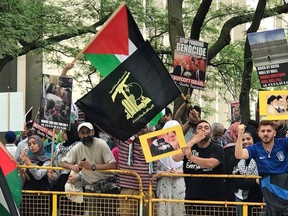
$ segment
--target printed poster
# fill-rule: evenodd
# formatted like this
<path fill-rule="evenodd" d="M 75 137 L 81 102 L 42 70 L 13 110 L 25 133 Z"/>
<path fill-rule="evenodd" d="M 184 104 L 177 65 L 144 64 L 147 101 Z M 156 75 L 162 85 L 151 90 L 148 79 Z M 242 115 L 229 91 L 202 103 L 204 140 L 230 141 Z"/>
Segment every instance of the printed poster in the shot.
<path fill-rule="evenodd" d="M 72 97 L 72 87 L 73 79 L 69 77 L 55 76 L 43 74 L 43 85 L 41 102 L 40 107 L 40 125 L 48 128 L 63 129 L 65 130 L 69 128 L 70 124 L 71 101 Z"/>
<path fill-rule="evenodd" d="M 288 102 L 287 104 L 288 98 L 288 90 L 278 90 L 276 91 L 259 91 L 259 101 L 260 105 L 259 107 L 260 119 L 273 120 L 287 120 L 288 118 Z"/>
<path fill-rule="evenodd" d="M 239 101 L 232 101 L 231 104 L 231 122 L 239 122 L 241 121 L 240 110 L 240 105 Z"/>
<path fill-rule="evenodd" d="M 272 87 L 284 85 L 288 85 L 288 46 L 285 34 L 284 29 L 277 29 L 273 30 L 253 33 L 248 34 L 248 39 L 252 52 L 254 65 L 256 66 L 257 71 L 261 86 L 262 87 Z"/>
<path fill-rule="evenodd" d="M 186 38 L 177 36 L 176 40 L 174 56 L 174 65 L 173 63 L 174 68 L 172 74 L 173 79 L 178 85 L 190 88 L 196 88 L 194 89 L 204 90 L 206 74 L 208 50 L 208 43 L 196 40 Z"/>
<path fill-rule="evenodd" d="M 184 137 L 181 126 L 177 125 L 172 127 L 167 128 L 146 134 L 143 135 L 139 137 L 146 161 L 147 162 L 153 161 L 173 155 L 178 154 L 182 152 L 182 148 L 186 147 L 186 143 Z"/>

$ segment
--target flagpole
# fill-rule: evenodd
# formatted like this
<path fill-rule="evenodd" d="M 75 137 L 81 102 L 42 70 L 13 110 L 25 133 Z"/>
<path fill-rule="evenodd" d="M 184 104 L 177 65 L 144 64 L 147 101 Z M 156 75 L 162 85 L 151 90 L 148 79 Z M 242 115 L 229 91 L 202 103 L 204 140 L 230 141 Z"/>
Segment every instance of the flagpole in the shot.
<path fill-rule="evenodd" d="M 51 148 L 50 163 L 50 167 L 54 166 L 53 165 L 53 159 L 54 149 L 55 137 L 54 139 L 55 133 L 55 128 L 53 128 L 52 133 L 52 141 Z"/>
<path fill-rule="evenodd" d="M 8 132 L 10 129 L 10 91 L 9 89 L 8 96 Z"/>
<path fill-rule="evenodd" d="M 85 47 L 81 50 L 73 60 L 71 63 L 72 64 L 73 64 L 77 61 L 87 48 L 94 40 L 102 31 L 116 15 L 122 8 L 122 7 L 126 5 L 125 1 L 124 3 L 123 1 L 116 11 L 114 11 L 114 12 L 107 20 L 103 25 L 101 29 L 100 30 L 96 32 L 95 36 L 91 39 L 89 43 L 87 43 Z"/>
<path fill-rule="evenodd" d="M 0 168 L 0 187 L 2 191 L 4 197 L 10 212 L 10 215 L 13 216 L 18 216 L 20 215 L 16 207 L 16 205 L 13 198 L 8 184 L 5 177 L 1 165 Z"/>

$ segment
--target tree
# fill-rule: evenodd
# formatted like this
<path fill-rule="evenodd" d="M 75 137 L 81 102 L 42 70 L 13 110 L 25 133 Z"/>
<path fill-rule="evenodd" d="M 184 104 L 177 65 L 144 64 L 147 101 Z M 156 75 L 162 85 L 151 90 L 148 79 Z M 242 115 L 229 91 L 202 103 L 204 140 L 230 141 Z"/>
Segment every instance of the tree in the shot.
<path fill-rule="evenodd" d="M 245 11 L 247 12 L 234 16 L 230 18 L 224 23 L 219 36 L 217 40 L 210 47 L 208 51 L 208 65 L 218 65 L 216 57 L 224 48 L 230 44 L 231 40 L 230 34 L 232 29 L 237 26 L 245 23 L 252 22 L 251 26 L 247 32 L 248 33 L 257 31 L 259 27 L 260 21 L 264 18 L 272 16 L 279 15 L 288 11 L 287 4 L 281 5 L 283 4 L 276 1 L 276 5 L 271 5 L 271 7 L 266 9 L 266 1 L 258 1 L 257 10 L 254 12 Z M 241 103 L 241 115 L 244 116 L 244 122 L 248 121 L 250 117 L 250 112 L 249 103 L 250 99 L 249 96 L 251 85 L 251 75 L 253 67 L 252 62 L 252 57 L 249 45 L 246 39 L 244 54 L 244 66 L 242 70 L 241 76 L 242 80 L 241 89 L 241 94 L 239 95 L 239 99 Z M 205 19 L 210 9 L 211 10 L 212 0 L 203 0 L 200 5 L 195 16 L 191 29 L 190 36 L 191 39 L 199 39 L 202 32 L 201 31 L 204 27 Z M 172 5 L 182 7 L 183 1 L 181 0 L 177 0 L 178 5 L 175 0 L 168 0 L 168 10 L 182 11 L 178 8 L 173 8 Z M 174 37 L 179 33 L 174 30 L 174 32 L 169 32 L 170 39 Z M 173 20 L 181 20 L 178 13 L 172 13 L 170 14 L 174 14 Z M 178 29 L 181 29 L 181 24 L 178 23 Z M 173 47 L 173 41 L 170 41 L 170 46 Z M 228 13 L 227 16 L 232 15 Z M 184 34 L 179 36 L 185 36 Z M 173 56 L 173 51 L 171 51 L 171 52 Z M 170 2 L 174 2 L 173 4 Z"/>
<path fill-rule="evenodd" d="M 48 1 L 30 0 L 3 0 L 0 4 L 0 24 L 2 28 L 0 35 L 0 72 L 7 63 L 19 56 L 36 51 L 53 53 L 54 55 L 49 56 L 51 61 L 58 64 L 60 63 L 58 56 L 60 54 L 70 57 L 75 57 L 78 52 L 83 48 L 82 44 L 86 42 L 94 35 L 96 30 L 104 23 L 120 2 L 116 0 L 107 0 L 103 1 L 89 0 L 84 1 L 74 0 L 65 0 L 57 1 L 58 5 L 52 4 Z M 145 26 L 147 30 L 146 33 L 153 46 L 168 66 L 172 64 L 175 37 L 178 35 L 182 36 L 189 35 L 189 37 L 194 39 L 205 38 L 209 38 L 209 48 L 208 65 L 213 66 L 213 73 L 223 74 L 223 69 L 234 66 L 235 71 L 239 71 L 240 62 L 233 61 L 226 64 L 225 52 L 230 49 L 238 53 L 239 46 L 229 46 L 231 41 L 230 34 L 232 28 L 242 24 L 250 22 L 254 20 L 272 16 L 279 15 L 288 11 L 288 5 L 278 1 L 274 5 L 270 4 L 261 14 L 261 16 L 254 16 L 255 12 L 239 7 L 232 7 L 221 4 L 217 11 L 213 0 L 205 0 L 201 1 L 191 0 L 168 0 L 167 10 L 162 10 L 156 7 L 155 1 L 149 1 L 143 6 L 143 0 L 126 0 L 127 4 L 139 26 Z M 241 76 L 244 70 L 242 84 L 241 99 L 245 104 L 249 96 L 250 86 L 245 86 L 245 84 L 250 83 L 251 70 L 242 69 Z M 163 46 L 163 35 L 169 32 L 170 47 Z M 90 65 L 86 65 L 88 74 L 96 72 Z M 248 106 L 241 107 L 241 112 L 246 114 L 249 113 Z M 265 1 L 259 1 L 257 5 L 263 5 Z M 80 76 L 76 74 L 75 79 L 80 79 Z M 222 26 L 220 31 L 217 26 Z M 185 7 L 182 6 L 185 1 Z M 209 31 L 209 37 L 206 35 Z M 79 61 L 85 61 L 81 58 Z M 238 92 L 234 90 L 230 92 Z"/>

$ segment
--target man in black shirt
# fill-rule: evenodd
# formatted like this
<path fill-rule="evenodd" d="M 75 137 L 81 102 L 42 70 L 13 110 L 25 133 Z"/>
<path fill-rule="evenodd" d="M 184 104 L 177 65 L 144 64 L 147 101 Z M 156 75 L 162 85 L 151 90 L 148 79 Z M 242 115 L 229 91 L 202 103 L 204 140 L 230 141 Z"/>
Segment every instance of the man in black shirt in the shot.
<path fill-rule="evenodd" d="M 202 120 L 197 123 L 196 132 L 192 139 L 188 142 L 186 147 L 182 149 L 183 153 L 173 156 L 174 161 L 179 161 L 183 160 L 183 172 L 186 174 L 223 174 L 224 170 L 223 161 L 224 153 L 223 148 L 219 145 L 211 142 L 211 126 L 206 120 Z M 185 200 L 224 200 L 224 178 L 205 178 L 185 177 L 186 193 Z"/>

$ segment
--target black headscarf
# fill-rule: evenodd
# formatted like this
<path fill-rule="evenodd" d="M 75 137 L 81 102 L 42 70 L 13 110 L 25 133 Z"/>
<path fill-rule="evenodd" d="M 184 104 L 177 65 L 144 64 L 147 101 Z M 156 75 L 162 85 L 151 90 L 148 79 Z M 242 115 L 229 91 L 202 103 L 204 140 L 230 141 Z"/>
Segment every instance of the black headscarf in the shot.
<path fill-rule="evenodd" d="M 253 143 L 261 142 L 260 141 L 260 139 L 257 133 L 257 132 L 256 128 L 251 125 L 247 125 L 245 129 L 245 133 L 247 133 L 251 134 L 251 135 L 253 139 Z"/>
<path fill-rule="evenodd" d="M 63 146 L 69 146 L 78 141 L 80 141 L 77 130 L 77 125 L 73 124 L 72 123 L 69 132 L 67 129 L 66 133 L 67 135 L 67 139 L 64 143 L 63 141 Z"/>

